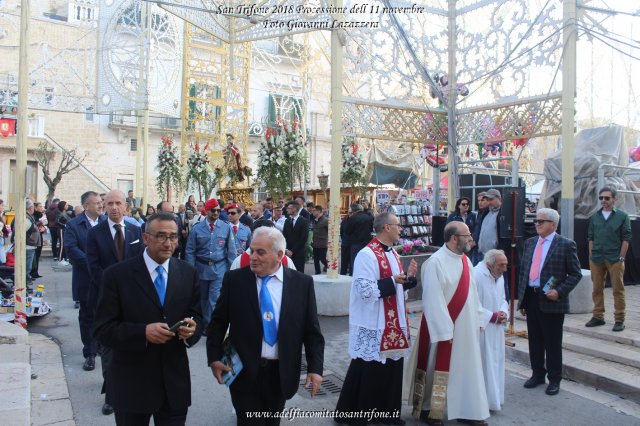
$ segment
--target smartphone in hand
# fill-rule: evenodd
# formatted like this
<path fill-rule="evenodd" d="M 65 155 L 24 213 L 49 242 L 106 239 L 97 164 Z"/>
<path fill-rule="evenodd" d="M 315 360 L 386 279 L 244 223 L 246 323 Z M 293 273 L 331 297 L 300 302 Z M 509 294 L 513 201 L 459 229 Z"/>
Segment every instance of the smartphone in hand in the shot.
<path fill-rule="evenodd" d="M 182 326 L 187 326 L 190 324 L 186 321 L 184 320 L 180 320 L 182 321 L 179 321 L 171 327 L 170 326 L 169 331 L 177 334 L 178 332 L 178 328 Z"/>

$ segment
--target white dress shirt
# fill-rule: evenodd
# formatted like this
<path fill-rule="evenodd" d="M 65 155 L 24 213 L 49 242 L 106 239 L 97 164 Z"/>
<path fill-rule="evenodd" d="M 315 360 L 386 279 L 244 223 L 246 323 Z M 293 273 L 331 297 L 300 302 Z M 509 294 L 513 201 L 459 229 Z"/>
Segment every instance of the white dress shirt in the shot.
<path fill-rule="evenodd" d="M 116 229 L 115 231 L 114 225 L 117 223 L 108 218 L 109 228 L 113 239 L 115 239 L 115 235 Z M 123 220 L 119 223 L 121 226 L 121 231 L 122 233 L 123 239 L 124 241 L 126 236 L 125 232 L 125 229 L 126 225 L 124 220 Z"/>

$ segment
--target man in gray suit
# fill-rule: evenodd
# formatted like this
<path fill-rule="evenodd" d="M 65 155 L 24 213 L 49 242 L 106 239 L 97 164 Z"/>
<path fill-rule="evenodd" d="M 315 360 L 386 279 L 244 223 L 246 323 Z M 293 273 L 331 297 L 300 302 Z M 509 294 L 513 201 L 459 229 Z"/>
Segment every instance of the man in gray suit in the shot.
<path fill-rule="evenodd" d="M 545 394 L 556 395 L 559 391 L 559 384 L 562 377 L 562 338 L 564 314 L 569 312 L 568 295 L 578 283 L 582 276 L 575 242 L 556 233 L 559 220 L 559 213 L 553 209 L 543 208 L 537 211 L 535 225 L 538 236 L 526 239 L 522 261 L 518 290 L 518 308 L 527 318 L 527 324 L 530 362 L 533 372 L 532 377 L 525 382 L 524 388 L 532 388 L 545 383 L 545 373 L 550 381 Z"/>

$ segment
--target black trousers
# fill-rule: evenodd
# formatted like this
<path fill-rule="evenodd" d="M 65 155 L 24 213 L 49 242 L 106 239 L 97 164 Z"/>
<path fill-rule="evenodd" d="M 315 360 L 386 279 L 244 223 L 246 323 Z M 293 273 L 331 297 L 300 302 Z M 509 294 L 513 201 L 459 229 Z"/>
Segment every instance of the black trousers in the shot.
<path fill-rule="evenodd" d="M 176 410 L 170 407 L 165 398 L 165 402 L 159 411 L 155 413 L 131 413 L 115 411 L 115 420 L 117 426 L 148 426 L 150 422 L 150 418 L 153 416 L 155 426 L 184 426 L 186 422 L 187 412 L 187 408 Z"/>
<path fill-rule="evenodd" d="M 340 275 L 346 275 L 350 272 L 352 272 L 350 268 L 351 268 L 351 245 L 348 243 L 341 245 L 341 254 Z"/>
<path fill-rule="evenodd" d="M 59 244 L 60 240 L 59 236 L 59 231 L 57 227 L 49 227 L 50 234 L 51 240 L 51 245 L 52 253 L 54 260 L 58 258 L 59 252 Z"/>
<path fill-rule="evenodd" d="M 305 273 L 304 269 L 305 267 L 306 254 L 303 252 L 298 254 L 294 253 L 292 260 L 297 271 L 302 272 L 300 273 Z"/>
<path fill-rule="evenodd" d="M 39 275 L 39 270 L 38 272 L 39 266 L 39 262 L 41 255 L 42 250 L 42 246 L 38 246 L 35 251 L 35 255 L 30 272 L 30 274 L 32 277 L 36 275 Z"/>
<path fill-rule="evenodd" d="M 98 349 L 101 359 L 102 372 L 103 378 L 103 384 L 101 392 L 105 394 L 105 403 L 112 405 L 112 400 L 110 396 L 108 391 L 108 387 L 107 383 L 109 378 L 110 372 L 111 363 L 113 355 L 113 352 L 111 348 L 99 344 Z"/>
<path fill-rule="evenodd" d="M 328 267 L 327 254 L 327 248 L 313 248 L 313 255 L 315 272 L 316 276 L 322 273 L 320 265 L 322 263 L 326 269 Z"/>
<path fill-rule="evenodd" d="M 84 357 L 93 356 L 97 355 L 97 344 L 92 335 L 94 312 L 89 305 L 89 301 L 81 301 L 78 313 L 78 318 L 81 340 L 83 344 L 82 352 Z"/>
<path fill-rule="evenodd" d="M 550 383 L 560 383 L 562 376 L 562 343 L 564 316 L 564 313 L 548 313 L 542 312 L 539 308 L 538 298 L 539 294 L 535 293 L 531 287 L 527 287 L 525 296 L 526 300 L 526 313 L 530 362 L 532 368 L 533 376 L 543 380 L 546 374 Z"/>
<path fill-rule="evenodd" d="M 246 375 L 242 374 L 236 378 L 230 389 L 231 399 L 237 415 L 237 426 L 279 426 L 281 418 L 266 418 L 264 417 L 254 418 L 247 417 L 247 412 L 268 412 L 272 413 L 281 412 L 284 408 L 286 400 L 281 390 L 278 361 L 270 361 L 260 368 L 256 380 L 248 380 Z"/>

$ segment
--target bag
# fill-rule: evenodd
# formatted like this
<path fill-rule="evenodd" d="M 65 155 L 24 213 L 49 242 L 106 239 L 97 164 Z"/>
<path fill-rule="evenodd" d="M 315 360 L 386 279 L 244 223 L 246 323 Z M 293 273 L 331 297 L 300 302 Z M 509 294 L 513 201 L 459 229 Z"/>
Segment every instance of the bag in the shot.
<path fill-rule="evenodd" d="M 15 265 L 15 257 L 13 251 L 13 245 L 10 245 L 6 250 L 6 261 L 4 265 L 5 266 L 10 267 L 14 267 Z"/>

